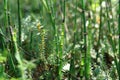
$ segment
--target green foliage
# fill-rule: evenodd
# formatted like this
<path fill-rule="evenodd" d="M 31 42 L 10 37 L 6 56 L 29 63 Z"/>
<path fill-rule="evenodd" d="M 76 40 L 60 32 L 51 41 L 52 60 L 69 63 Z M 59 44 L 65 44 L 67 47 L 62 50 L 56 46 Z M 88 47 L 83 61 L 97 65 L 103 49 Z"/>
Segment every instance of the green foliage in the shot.
<path fill-rule="evenodd" d="M 116 80 L 120 78 L 120 48 L 119 50 L 120 44 L 119 36 L 120 30 L 120 5 L 117 4 L 119 0 L 61 0 L 6 0 L 0 0 L 0 40 L 0 80 L 58 80 L 112 80 Z"/>

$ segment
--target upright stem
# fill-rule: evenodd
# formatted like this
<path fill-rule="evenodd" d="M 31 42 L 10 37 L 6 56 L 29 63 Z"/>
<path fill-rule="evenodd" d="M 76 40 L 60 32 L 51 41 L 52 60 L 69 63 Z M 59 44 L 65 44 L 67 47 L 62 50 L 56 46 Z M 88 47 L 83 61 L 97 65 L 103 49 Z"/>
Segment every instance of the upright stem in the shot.
<path fill-rule="evenodd" d="M 33 31 L 31 31 L 30 34 L 30 51 L 32 49 L 33 37 Z"/>
<path fill-rule="evenodd" d="M 4 20 L 5 24 L 4 22 L 6 34 L 7 34 L 7 28 L 8 24 L 7 11 L 8 11 L 7 8 L 7 4 L 8 0 L 4 0 Z"/>
<path fill-rule="evenodd" d="M 56 73 L 57 71 L 57 76 L 58 80 L 60 80 L 60 76 L 61 77 L 59 74 L 61 74 L 60 68 L 59 65 L 60 65 L 59 62 L 59 53 L 58 55 L 59 51 L 59 45 L 58 41 L 59 43 L 58 39 L 59 41 L 58 33 L 56 25 L 56 15 L 55 17 L 56 13 L 55 15 L 56 11 L 56 10 L 53 6 L 52 1 L 54 0 L 50 0 L 49 3 L 50 1 L 50 5 L 48 4 L 48 0 L 42 0 L 42 1 L 44 5 L 44 6 L 48 12 L 51 23 L 53 28 L 53 32 L 54 40 L 53 42 L 55 47 L 55 51 L 57 56 L 57 62 L 56 60 L 57 64 L 57 69 Z"/>
<path fill-rule="evenodd" d="M 86 24 L 85 11 L 85 4 L 84 0 L 82 0 L 82 11 L 83 19 L 84 31 L 84 44 L 85 56 L 85 65 L 84 63 L 85 71 L 85 80 L 88 80 L 87 71 L 87 46 L 86 33 L 87 35 L 86 30 Z"/>
<path fill-rule="evenodd" d="M 19 25 L 18 32 L 18 40 L 19 42 L 18 41 L 20 47 L 21 45 L 21 20 L 20 7 L 20 0 L 17 0 L 18 10 L 18 27 Z"/>
<path fill-rule="evenodd" d="M 77 29 L 77 24 L 76 19 L 77 19 L 76 15 L 77 11 L 77 0 L 75 2 L 76 7 L 75 5 L 75 14 L 74 27 L 74 33 L 73 46 L 72 55 L 71 53 L 72 57 L 70 63 L 70 71 L 69 80 L 74 80 L 75 78 L 75 63 L 74 65 L 75 59 L 75 52 L 74 48 L 76 44 L 76 38 L 77 34 L 76 36 L 77 31 L 76 27 Z"/>
<path fill-rule="evenodd" d="M 97 49 L 97 53 L 96 58 L 97 60 L 99 56 L 98 49 L 99 51 L 101 37 L 102 35 L 101 36 L 102 32 L 101 34 L 102 29 L 101 31 L 102 27 L 102 5 L 101 7 L 102 0 L 100 0 L 100 21 L 99 30 L 99 34 L 97 46 L 98 46 Z"/>
<path fill-rule="evenodd" d="M 58 80 L 62 80 L 63 73 L 62 73 L 62 67 L 63 67 L 62 57 L 63 58 L 63 49 L 64 49 L 64 26 L 65 26 L 65 0 L 63 0 L 63 2 L 61 1 L 61 9 L 62 9 L 62 26 L 61 26 L 62 28 L 61 28 L 62 31 L 61 31 L 61 35 L 60 35 L 60 53 L 59 53 L 59 64 L 61 64 L 59 65 L 59 75 L 58 76 L 60 76 L 58 77 Z M 62 4 L 63 3 L 63 4 Z"/>
<path fill-rule="evenodd" d="M 119 14 L 118 12 L 119 16 L 118 26 L 119 34 L 119 66 L 118 64 L 119 68 L 119 72 L 118 74 L 119 76 L 119 80 L 120 80 L 120 0 L 119 1 Z"/>
<path fill-rule="evenodd" d="M 86 22 L 85 13 L 85 9 L 84 0 L 82 0 L 82 4 L 83 10 L 82 14 L 83 12 L 82 16 L 83 14 L 83 19 L 84 31 L 84 41 L 85 51 L 86 53 Z"/>
<path fill-rule="evenodd" d="M 116 70 L 117 70 L 119 76 L 119 80 L 120 80 L 120 68 L 119 70 L 120 66 L 119 68 L 119 62 L 117 60 L 116 53 L 117 51 L 115 46 L 116 46 L 114 41 L 113 40 L 111 35 L 109 34 L 112 34 L 110 22 L 109 17 L 109 11 L 108 7 L 109 5 L 108 4 L 109 0 L 106 0 L 106 5 L 107 19 L 108 29 L 109 35 L 108 39 L 109 39 L 111 45 L 114 55 L 113 54 L 114 58 L 114 61 L 116 66 Z M 120 46 L 120 41 L 119 44 Z M 117 27 L 119 28 L 119 26 Z M 120 13 L 119 12 L 119 14 L 120 14 Z M 118 24 L 119 24 L 119 23 L 118 22 Z M 119 47 L 119 49 L 120 49 L 120 48 Z M 119 30 L 119 31 L 120 31 L 120 30 Z"/>
<path fill-rule="evenodd" d="M 117 60 L 115 56 L 116 50 L 116 48 L 113 40 L 111 35 L 110 34 L 112 34 L 110 22 L 109 15 L 108 5 L 108 1 L 106 1 L 106 8 L 107 18 L 106 16 L 107 19 L 108 31 L 110 38 L 109 36 L 108 38 L 112 47 L 112 51 L 113 49 L 115 59 Z"/>

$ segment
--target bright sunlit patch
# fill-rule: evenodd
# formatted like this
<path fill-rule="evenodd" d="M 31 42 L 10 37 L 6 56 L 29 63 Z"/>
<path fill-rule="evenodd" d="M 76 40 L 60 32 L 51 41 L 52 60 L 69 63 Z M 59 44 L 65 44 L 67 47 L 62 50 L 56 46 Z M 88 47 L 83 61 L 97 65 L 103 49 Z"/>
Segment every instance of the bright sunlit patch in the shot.
<path fill-rule="evenodd" d="M 25 19 L 25 22 L 30 22 L 31 20 L 31 16 L 27 16 Z"/>
<path fill-rule="evenodd" d="M 92 49 L 90 50 L 91 56 L 92 58 L 96 58 L 96 53 L 94 49 Z"/>
<path fill-rule="evenodd" d="M 86 24 L 87 27 L 89 25 L 89 21 L 87 21 Z"/>
<path fill-rule="evenodd" d="M 37 33 L 37 35 L 40 35 L 40 33 Z"/>
<path fill-rule="evenodd" d="M 78 43 L 76 46 L 75 44 L 75 49 L 81 48 L 80 47 L 80 45 Z"/>
<path fill-rule="evenodd" d="M 64 71 L 69 71 L 70 68 L 70 64 L 68 62 L 63 68 Z"/>
<path fill-rule="evenodd" d="M 27 40 L 27 35 L 26 37 L 25 33 L 22 33 L 21 39 L 22 43 L 26 38 Z"/>
<path fill-rule="evenodd" d="M 102 3 L 102 7 L 106 7 L 106 2 L 104 0 Z"/>
<path fill-rule="evenodd" d="M 95 28 L 99 28 L 99 25 L 97 24 L 95 24 Z"/>
<path fill-rule="evenodd" d="M 97 7 L 96 10 L 98 13 L 100 11 L 100 7 Z"/>
<path fill-rule="evenodd" d="M 110 15 L 110 19 L 112 19 L 112 15 Z"/>

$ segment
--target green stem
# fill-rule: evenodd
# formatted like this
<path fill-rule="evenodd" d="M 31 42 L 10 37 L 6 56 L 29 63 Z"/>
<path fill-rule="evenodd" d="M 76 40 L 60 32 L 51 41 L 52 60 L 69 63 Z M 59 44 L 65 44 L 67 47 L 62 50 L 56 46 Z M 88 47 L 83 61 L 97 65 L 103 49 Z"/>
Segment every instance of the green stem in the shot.
<path fill-rule="evenodd" d="M 86 34 L 87 36 L 86 28 L 86 24 L 85 11 L 85 4 L 84 0 L 82 0 L 82 11 L 83 19 L 84 31 L 84 44 L 85 56 L 84 55 L 85 61 L 85 65 L 84 63 L 85 71 L 85 80 L 88 80 L 87 69 L 87 45 Z"/>
<path fill-rule="evenodd" d="M 33 31 L 31 31 L 30 34 L 30 51 L 32 49 L 33 37 Z"/>
<path fill-rule="evenodd" d="M 74 48 L 76 44 L 77 30 L 77 23 L 76 18 L 77 20 L 77 14 L 76 16 L 77 12 L 77 7 L 78 5 L 77 0 L 75 2 L 76 7 L 75 5 L 75 14 L 74 27 L 74 33 L 73 46 L 72 45 L 73 48 L 71 56 L 72 54 L 72 56 L 70 64 L 70 71 L 69 80 L 72 80 L 70 79 L 74 80 L 75 78 L 75 63 L 74 65 L 75 59 L 75 52 Z"/>
<path fill-rule="evenodd" d="M 64 0 L 63 5 L 63 11 L 62 9 L 63 13 L 63 19 L 62 28 L 61 35 L 60 48 L 60 54 L 59 55 L 60 61 L 59 65 L 60 63 L 59 70 L 59 77 L 60 75 L 59 80 L 62 80 L 62 74 L 63 76 L 62 71 L 63 64 L 61 59 L 63 58 L 63 54 L 64 50 L 63 51 L 64 47 L 64 34 L 65 36 L 64 32 L 65 22 L 65 14 L 66 16 L 65 11 L 65 0 Z"/>
<path fill-rule="evenodd" d="M 52 29 L 53 33 L 54 39 L 53 43 L 55 47 L 55 52 L 57 56 L 57 62 L 56 60 L 58 67 L 57 65 L 56 73 L 57 71 L 57 76 L 58 80 L 59 80 L 60 76 L 58 75 L 61 74 L 59 67 L 59 53 L 58 55 L 59 51 L 59 45 L 58 41 L 59 43 L 58 39 L 59 40 L 57 28 L 55 22 L 56 24 L 56 19 L 55 21 L 56 17 L 55 15 L 56 11 L 56 8 L 55 10 L 52 4 L 52 0 L 48 1 L 50 2 L 50 5 L 49 5 L 47 0 L 42 0 L 42 2 L 44 5 L 44 6 L 46 9 L 50 19 L 51 25 L 52 23 L 53 31 Z M 60 72 L 60 73 L 59 74 L 59 72 Z"/>
<path fill-rule="evenodd" d="M 107 23 L 108 24 L 108 33 L 109 33 L 109 37 L 108 37 L 109 40 L 114 54 L 114 60 L 119 77 L 120 77 L 120 70 L 119 69 L 120 67 L 119 67 L 119 62 L 117 61 L 116 52 L 118 51 L 116 50 L 115 44 L 112 38 L 112 35 L 111 35 L 112 34 L 111 27 L 110 27 L 111 25 L 110 25 L 110 20 L 109 20 L 109 10 L 108 10 L 108 2 L 110 2 L 108 0 L 106 1 Z M 120 78 L 119 79 L 120 79 Z"/>
<path fill-rule="evenodd" d="M 7 6 L 8 0 L 4 0 L 4 20 L 5 24 L 4 22 L 5 27 L 5 31 L 7 35 L 7 28 L 8 24 L 7 11 L 8 11 L 7 8 L 8 10 Z"/>
<path fill-rule="evenodd" d="M 110 25 L 111 27 L 109 17 L 108 5 L 106 1 L 106 6 L 107 18 L 108 31 L 109 35 L 108 34 L 109 37 L 108 38 L 110 42 L 111 46 L 112 44 L 112 49 L 114 53 L 114 57 L 115 57 L 116 49 L 114 42 L 112 39 L 111 33 L 112 34 L 111 28 Z"/>
<path fill-rule="evenodd" d="M 99 32 L 99 38 L 98 36 L 99 40 L 98 38 L 97 48 L 97 52 L 96 59 L 98 59 L 99 55 L 99 51 L 98 53 L 99 50 L 101 37 L 102 35 L 102 24 L 103 26 L 102 21 L 102 5 L 101 7 L 102 0 L 100 0 L 100 19 Z"/>
<path fill-rule="evenodd" d="M 120 80 L 120 0 L 119 1 L 119 14 L 118 12 L 119 16 L 118 26 L 119 34 L 119 63 L 118 68 L 119 66 L 119 71 L 118 76 L 119 74 L 119 80 Z"/>
<path fill-rule="evenodd" d="M 18 32 L 18 40 L 19 42 L 18 41 L 20 47 L 21 45 L 21 20 L 20 7 L 20 0 L 17 0 L 18 10 L 18 27 L 19 25 Z"/>

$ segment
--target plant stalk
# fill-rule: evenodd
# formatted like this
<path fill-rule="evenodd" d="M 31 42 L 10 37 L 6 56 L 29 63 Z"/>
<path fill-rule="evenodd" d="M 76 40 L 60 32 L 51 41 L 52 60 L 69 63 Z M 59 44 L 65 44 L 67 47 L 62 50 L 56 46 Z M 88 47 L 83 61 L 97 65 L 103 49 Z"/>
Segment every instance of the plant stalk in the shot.
<path fill-rule="evenodd" d="M 18 41 L 20 47 L 21 45 L 21 20 L 20 7 L 20 0 L 17 0 L 18 10 Z"/>
<path fill-rule="evenodd" d="M 119 34 L 119 57 L 118 55 L 119 59 L 119 66 L 118 64 L 119 70 L 118 68 L 119 72 L 118 74 L 119 76 L 119 80 L 120 80 L 120 0 L 119 1 L 119 14 L 118 12 L 119 16 L 118 26 Z"/>

